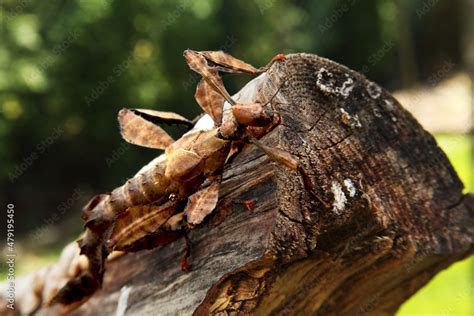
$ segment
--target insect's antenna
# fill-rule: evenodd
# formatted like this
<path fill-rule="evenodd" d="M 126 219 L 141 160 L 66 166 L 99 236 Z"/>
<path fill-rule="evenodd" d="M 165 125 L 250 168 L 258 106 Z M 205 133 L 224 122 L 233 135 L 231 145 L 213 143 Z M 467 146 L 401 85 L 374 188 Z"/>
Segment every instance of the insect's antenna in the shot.
<path fill-rule="evenodd" d="M 301 175 L 305 189 L 321 203 L 326 209 L 330 209 L 330 205 L 322 198 L 312 190 L 313 184 L 311 179 L 296 158 L 295 158 L 289 153 L 281 149 L 277 148 L 270 147 L 263 144 L 255 138 L 249 137 L 249 142 L 255 145 L 259 148 L 273 160 L 278 163 L 282 164 L 292 170 L 297 171 Z"/>
<path fill-rule="evenodd" d="M 268 105 L 269 103 L 273 112 L 278 112 L 274 109 L 273 102 L 272 104 L 273 99 L 277 96 L 280 91 L 285 84 L 286 83 L 282 83 L 277 90 L 270 99 L 270 100 L 265 103 L 264 102 L 264 106 Z"/>
<path fill-rule="evenodd" d="M 287 167 L 292 170 L 297 170 L 299 165 L 298 161 L 289 153 L 281 149 L 277 148 L 270 147 L 261 143 L 261 142 L 254 138 L 250 136 L 249 142 L 255 145 L 259 148 L 273 160 Z"/>

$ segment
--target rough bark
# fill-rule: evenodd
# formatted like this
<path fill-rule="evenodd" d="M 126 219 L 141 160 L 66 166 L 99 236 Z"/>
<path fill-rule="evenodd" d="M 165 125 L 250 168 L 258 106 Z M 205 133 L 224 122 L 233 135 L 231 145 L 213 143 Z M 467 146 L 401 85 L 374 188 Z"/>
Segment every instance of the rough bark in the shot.
<path fill-rule="evenodd" d="M 326 59 L 306 54 L 293 54 L 283 63 L 277 63 L 268 71 L 242 90 L 237 97 L 243 102 L 268 100 L 279 90 L 274 103 L 283 120 L 282 124 L 262 138 L 263 143 L 290 151 L 302 163 L 312 182 L 311 192 L 305 189 L 304 181 L 299 174 L 273 162 L 253 145 L 247 145 L 225 169 L 218 207 L 206 222 L 189 233 L 192 246 L 191 271 L 180 271 L 179 259 L 184 249 L 184 241 L 180 240 L 159 249 L 126 254 L 108 262 L 103 288 L 72 314 L 79 315 L 114 314 L 119 309 L 124 309 L 126 315 L 188 315 L 225 314 L 288 315 L 378 315 L 393 314 L 401 304 L 442 269 L 472 253 L 474 242 L 474 200 L 472 195 L 462 193 L 463 186 L 448 160 L 435 141 L 391 95 L 359 74 Z M 248 211 L 244 202 L 254 200 L 254 208 Z"/>

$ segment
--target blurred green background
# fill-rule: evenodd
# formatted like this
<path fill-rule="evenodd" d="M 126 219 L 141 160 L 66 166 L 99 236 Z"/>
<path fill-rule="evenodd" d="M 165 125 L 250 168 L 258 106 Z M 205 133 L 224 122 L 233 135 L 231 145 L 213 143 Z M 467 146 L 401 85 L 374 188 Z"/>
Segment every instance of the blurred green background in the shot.
<path fill-rule="evenodd" d="M 157 155 L 156 151 L 126 145 L 120 137 L 115 115 L 123 107 L 140 107 L 174 111 L 192 118 L 201 112 L 193 97 L 198 77 L 189 71 L 182 57 L 183 49 L 208 50 L 222 49 L 257 66 L 264 65 L 275 53 L 309 52 L 329 58 L 361 72 L 391 91 L 408 91 L 434 88 L 445 79 L 460 73 L 467 75 L 471 94 L 474 68 L 474 3 L 469 0 L 403 0 L 291 1 L 269 0 L 241 1 L 206 0 L 150 1 L 139 0 L 131 1 L 95 0 L 61 1 L 3 0 L 1 4 L 0 73 L 0 202 L 15 204 L 19 273 L 29 271 L 55 258 L 64 244 L 75 239 L 81 230 L 80 209 L 94 193 L 109 191 L 131 176 L 143 165 Z M 400 309 L 399 315 L 474 315 L 473 288 L 474 262 L 472 258 L 454 265 L 439 275 Z M 471 126 L 448 126 L 434 117 L 434 133 L 469 190 L 474 192 Z M 243 75 L 225 79 L 230 91 L 235 93 L 250 77 Z M 463 115 L 471 117 L 470 109 L 463 108 Z M 448 107 L 457 105 L 457 99 L 451 99 Z"/>

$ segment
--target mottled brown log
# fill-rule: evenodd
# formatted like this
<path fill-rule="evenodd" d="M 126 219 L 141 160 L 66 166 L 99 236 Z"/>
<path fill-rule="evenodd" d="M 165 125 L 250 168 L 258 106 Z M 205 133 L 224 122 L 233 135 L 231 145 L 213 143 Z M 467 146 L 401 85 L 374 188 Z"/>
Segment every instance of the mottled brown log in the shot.
<path fill-rule="evenodd" d="M 178 240 L 162 248 L 126 254 L 107 263 L 103 288 L 76 311 L 75 315 L 113 315 L 120 304 L 128 315 L 204 315 L 208 314 L 307 315 L 393 315 L 400 305 L 441 270 L 472 253 L 474 244 L 474 196 L 462 192 L 463 186 L 448 160 L 435 141 L 391 95 L 359 74 L 333 62 L 313 55 L 295 54 L 288 56 L 285 62 L 275 64 L 237 96 L 237 102 L 267 101 L 280 88 L 273 107 L 282 115 L 282 124 L 260 140 L 265 144 L 285 149 L 298 158 L 311 180 L 313 192 L 308 192 L 299 173 L 273 162 L 253 145 L 248 145 L 226 166 L 217 211 L 189 234 L 192 246 L 191 271 L 180 271 L 179 259 L 184 251 L 184 240 Z M 250 211 L 246 206 L 251 199 L 256 202 Z"/>

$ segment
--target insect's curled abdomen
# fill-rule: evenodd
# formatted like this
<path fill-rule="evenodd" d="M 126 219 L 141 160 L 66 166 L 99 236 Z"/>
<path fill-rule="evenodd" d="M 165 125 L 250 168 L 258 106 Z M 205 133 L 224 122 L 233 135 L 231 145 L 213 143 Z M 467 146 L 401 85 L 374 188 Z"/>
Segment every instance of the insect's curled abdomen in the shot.
<path fill-rule="evenodd" d="M 166 195 L 170 185 L 170 179 L 165 176 L 165 164 L 162 164 L 154 170 L 143 174 L 141 181 L 141 188 L 144 195 L 149 201 L 156 201 Z"/>

